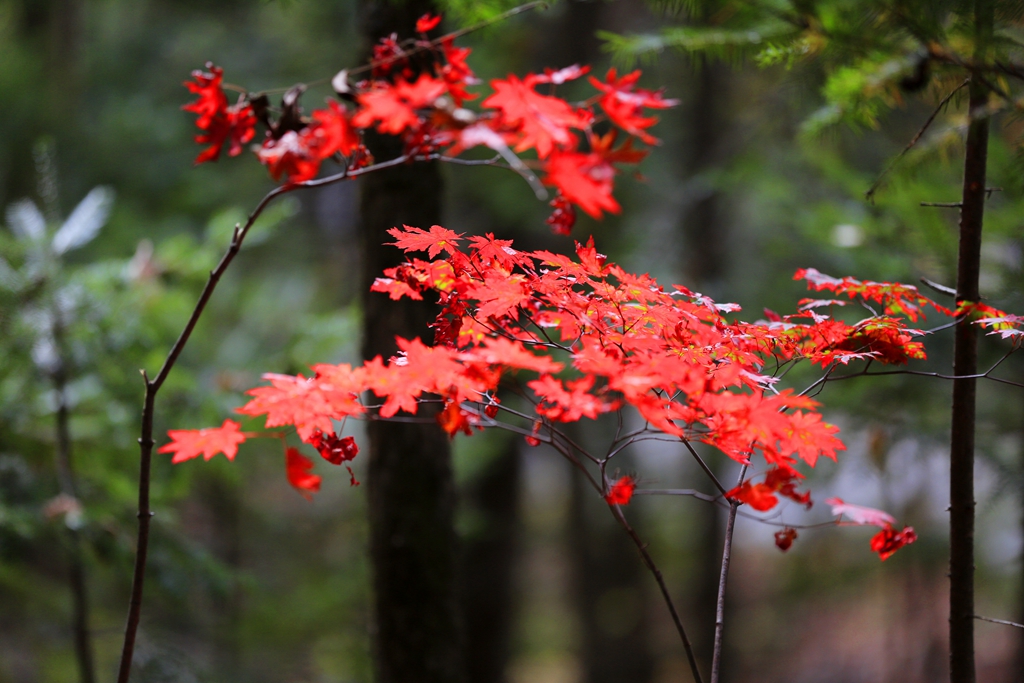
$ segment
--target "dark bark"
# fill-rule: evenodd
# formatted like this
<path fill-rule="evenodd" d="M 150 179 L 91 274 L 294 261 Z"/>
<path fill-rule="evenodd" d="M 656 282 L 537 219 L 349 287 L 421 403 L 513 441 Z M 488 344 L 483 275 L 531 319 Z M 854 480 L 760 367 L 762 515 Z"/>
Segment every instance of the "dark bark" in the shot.
<path fill-rule="evenodd" d="M 727 114 L 728 71 L 726 65 L 699 60 L 694 66 L 692 98 L 689 108 L 689 147 L 685 172 L 691 179 L 698 178 L 718 163 L 727 129 L 725 118 Z M 684 261 L 686 275 L 695 286 L 708 287 L 720 282 L 726 275 L 727 245 L 726 223 L 722 220 L 720 195 L 709 182 L 702 182 L 692 203 L 682 217 L 681 226 L 687 251 Z"/>
<path fill-rule="evenodd" d="M 974 643 L 974 534 L 975 524 L 974 467 L 976 379 L 954 379 L 951 425 L 950 519 L 950 678 L 953 683 L 974 683 L 976 679 Z M 984 110 L 988 100 L 988 90 L 977 77 L 969 85 L 971 122 L 968 131 L 966 144 L 958 258 L 957 301 L 979 301 L 979 280 L 982 231 L 986 190 L 987 152 L 989 129 L 988 115 Z M 957 326 L 955 331 L 953 375 L 970 376 L 977 373 L 977 330 L 971 319 L 966 316 Z M 975 5 L 975 17 L 978 46 L 975 57 L 982 57 L 992 31 L 993 11 L 989 0 L 978 0 Z"/>
<path fill-rule="evenodd" d="M 374 648 L 377 683 L 447 683 L 463 680 L 456 593 L 456 538 L 453 522 L 455 499 L 448 438 L 437 425 L 371 422 L 368 430 L 370 443 L 368 487 L 375 625 Z M 404 224 L 426 228 L 441 222 L 442 178 L 435 163 L 400 166 L 371 175 L 361 182 L 360 228 L 364 325 L 363 354 L 368 359 L 380 354 L 387 358 L 396 351 L 395 336 L 433 340 L 428 326 L 438 311 L 432 303 L 403 300 L 395 303 L 383 295 L 369 293 L 370 284 L 383 270 L 404 260 L 401 251 L 384 243 L 393 241 L 385 231 Z M 375 3 L 365 5 L 365 35 L 370 42 L 393 32 L 408 37 L 419 15 L 435 10 L 431 3 L 420 0 L 391 4 Z M 402 153 L 400 140 L 368 135 L 367 140 L 374 157 L 384 160 Z M 435 412 L 424 406 L 420 413 L 428 417 Z"/>
<path fill-rule="evenodd" d="M 692 180 L 708 172 L 719 160 L 727 133 L 728 94 L 729 90 L 728 69 L 725 65 L 702 60 L 694 63 L 688 117 L 689 140 L 684 155 L 686 165 L 683 172 Z M 722 215 L 721 196 L 708 182 L 703 182 L 680 220 L 681 241 L 686 250 L 683 262 L 686 284 L 717 296 L 716 288 L 727 277 L 727 225 Z M 725 523 L 716 506 L 700 504 L 694 511 L 696 535 L 694 542 L 695 571 L 691 583 L 691 608 L 698 626 L 693 633 L 695 646 L 701 665 L 711 668 L 718 600 L 722 553 L 725 534 Z M 721 664 L 727 673 L 734 658 L 727 656 Z M 723 474 L 719 464 L 715 475 Z"/>
<path fill-rule="evenodd" d="M 519 485 L 520 481 L 519 439 L 509 438 L 502 451 L 475 480 L 466 487 L 461 503 L 469 507 L 477 521 L 473 533 L 463 539 L 462 588 L 461 599 L 465 630 L 466 683 L 501 683 L 506 680 L 505 674 L 511 650 L 512 625 L 515 609 L 513 597 L 513 570 L 517 546 Z"/>

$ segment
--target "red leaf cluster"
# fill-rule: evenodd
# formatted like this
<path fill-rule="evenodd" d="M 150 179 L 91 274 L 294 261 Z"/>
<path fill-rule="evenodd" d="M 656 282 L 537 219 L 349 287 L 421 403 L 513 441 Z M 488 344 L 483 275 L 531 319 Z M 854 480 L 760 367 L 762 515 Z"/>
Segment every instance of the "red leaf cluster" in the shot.
<path fill-rule="evenodd" d="M 630 502 L 636 488 L 636 482 L 632 476 L 624 476 L 613 483 L 608 492 L 604 497 L 606 502 L 610 505 L 625 505 Z"/>
<path fill-rule="evenodd" d="M 845 516 L 849 521 L 840 521 L 847 524 L 876 526 L 882 528 L 871 540 L 871 550 L 877 553 L 882 561 L 886 560 L 899 549 L 916 541 L 918 536 L 912 527 L 906 526 L 900 531 L 895 526 L 895 519 L 886 512 L 872 508 L 849 504 L 838 498 L 831 498 L 825 501 L 832 507 L 832 513 L 841 519 Z"/>
<path fill-rule="evenodd" d="M 811 398 L 776 389 L 761 369 L 782 359 L 818 361 L 845 353 L 889 359 L 916 357 L 918 347 L 900 319 L 887 314 L 850 326 L 816 312 L 814 307 L 788 316 L 770 314 L 771 320 L 749 323 L 726 318 L 740 309 L 733 304 L 720 304 L 677 285 L 668 292 L 649 276 L 632 274 L 607 261 L 591 241 L 576 244 L 575 258 L 546 251 L 517 251 L 512 242 L 489 235 L 468 237 L 440 226 L 423 229 L 407 226 L 390 230 L 394 245 L 408 253 L 408 259 L 376 280 L 371 289 L 397 299 L 437 296 L 442 309 L 435 322 L 435 347 L 416 339 L 397 339 L 399 353 L 386 361 L 379 356 L 358 367 L 316 364 L 313 377 L 267 374 L 269 384 L 250 390 L 251 400 L 238 410 L 245 415 L 265 415 L 267 427 L 291 425 L 330 462 L 345 463 L 357 453 L 353 439 L 334 435 L 334 422 L 372 411 L 385 420 L 401 412 L 415 415 L 424 400 L 445 402 L 436 421 L 451 436 L 496 424 L 499 402 L 496 395 L 504 374 L 528 372 L 537 375 L 523 383 L 532 391 L 536 411 L 525 440 L 532 446 L 546 440 L 555 423 L 593 419 L 624 408 L 633 409 L 650 428 L 681 439 L 703 442 L 744 464 L 759 455 L 769 466 L 762 481 L 746 481 L 726 495 L 762 512 L 776 507 L 781 496 L 810 507 L 810 493 L 798 490 L 800 461 L 813 467 L 821 456 L 834 459 L 844 447 Z M 886 513 L 830 500 L 834 512 L 858 524 L 877 524 L 885 531 L 876 543 L 882 556 L 914 540 L 912 532 L 897 532 Z M 608 489 L 609 503 L 626 504 L 636 481 L 625 476 Z M 301 479 L 295 464 L 288 478 L 313 486 L 313 479 Z M 886 284 L 886 289 L 908 298 L 909 288 Z M 786 548 L 796 536 L 787 532 L 777 542 Z"/>
<path fill-rule="evenodd" d="M 223 69 L 208 63 L 209 73 L 197 70 L 192 73 L 194 81 L 184 83 L 191 93 L 199 95 L 197 100 L 182 107 L 183 110 L 197 114 L 196 126 L 204 132 L 196 136 L 196 142 L 210 146 L 199 154 L 194 163 L 198 164 L 217 159 L 225 143 L 229 144 L 228 151 L 229 156 L 236 156 L 241 153 L 243 145 L 251 141 L 255 134 L 256 118 L 251 105 L 243 99 L 230 107 L 222 87 Z"/>
<path fill-rule="evenodd" d="M 799 493 L 796 489 L 796 482 L 800 475 L 794 470 L 786 467 L 769 469 L 762 483 L 753 484 L 748 480 L 726 493 L 726 497 L 749 505 L 754 509 L 762 512 L 770 510 L 776 506 L 778 502 L 777 494 L 788 498 L 804 505 L 809 509 L 812 505 L 809 492 Z"/>
<path fill-rule="evenodd" d="M 787 527 L 779 531 L 774 534 L 775 542 L 776 546 L 783 552 L 787 551 L 792 545 L 794 541 L 798 536 L 796 529 Z"/>
<path fill-rule="evenodd" d="M 439 25 L 441 17 L 425 15 L 416 22 L 417 39 L 402 41 L 392 34 L 375 46 L 370 78 L 350 85 L 345 71 L 331 82 L 342 96 L 356 105 L 351 114 L 336 100 L 304 117 L 298 102 L 303 86 L 287 91 L 275 122 L 266 95 L 243 95 L 236 105 L 229 106 L 222 88 L 222 68 L 209 65 L 210 73 L 198 72 L 186 86 L 200 98 L 183 108 L 198 115 L 197 125 L 204 133 L 196 139 L 211 146 L 198 157 L 197 163 L 215 159 L 226 142 L 233 157 L 254 137 L 257 118 L 268 130 L 256 154 L 274 179 L 294 184 L 314 179 L 324 161 L 333 158 L 351 170 L 372 163 L 362 143 L 361 130 L 368 128 L 403 139 L 406 157 L 413 159 L 442 155 L 453 156 L 473 147 L 486 145 L 529 176 L 526 164 L 514 155 L 534 151 L 541 182 L 556 189 L 553 215 L 548 221 L 559 234 L 567 234 L 575 220 L 574 205 L 595 218 L 621 210 L 612 194 L 617 164 L 640 162 L 646 152 L 632 148 L 635 139 L 652 145 L 658 141 L 646 131 L 658 120 L 644 112 L 676 105 L 660 93 L 637 88 L 639 70 L 620 77 L 613 68 L 603 81 L 588 79 L 599 93 L 594 99 L 604 116 L 600 118 L 589 104 L 574 104 L 554 94 L 555 87 L 585 75 L 590 68 L 574 65 L 560 70 L 491 80 L 480 111 L 466 109 L 463 104 L 478 97 L 467 89 L 480 83 L 467 63 L 470 49 L 455 47 L 453 34 L 431 41 L 422 37 Z M 593 124 L 603 117 L 613 126 L 602 138 L 593 133 Z M 619 148 L 613 148 L 617 132 L 630 136 Z M 549 92 L 536 91 L 543 84 Z"/>

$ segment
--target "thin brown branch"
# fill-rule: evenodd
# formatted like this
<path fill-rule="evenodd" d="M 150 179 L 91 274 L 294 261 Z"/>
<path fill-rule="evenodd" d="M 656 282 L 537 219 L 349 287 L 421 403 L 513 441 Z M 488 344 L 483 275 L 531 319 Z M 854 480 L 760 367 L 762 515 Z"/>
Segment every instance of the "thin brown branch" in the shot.
<path fill-rule="evenodd" d="M 151 380 L 143 369 L 145 392 L 140 439 L 140 472 L 137 516 L 139 521 L 131 593 L 117 683 L 128 683 L 141 612 L 145 574 L 148 556 L 149 530 L 153 513 L 150 507 L 150 484 L 155 404 L 156 397 L 192 334 L 222 276 L 239 252 L 246 236 L 258 218 L 275 198 L 297 189 L 319 187 L 346 180 L 379 170 L 409 162 L 409 157 L 402 156 L 395 159 L 354 170 L 347 169 L 341 173 L 315 180 L 281 186 L 269 191 L 257 205 L 244 224 L 236 226 L 229 247 L 213 270 L 185 326 L 169 352 L 157 376 Z"/>
<path fill-rule="evenodd" d="M 95 683 L 95 668 L 89 622 L 88 595 L 81 535 L 77 524 L 67 524 L 69 512 L 64 516 L 68 542 L 68 575 L 73 611 L 73 639 L 81 683 Z M 72 457 L 72 445 L 67 390 L 67 369 L 65 335 L 65 326 L 57 307 L 53 307 L 53 340 L 58 354 L 58 366 L 51 376 L 57 401 L 55 466 L 61 494 L 76 505 L 80 505 Z"/>
<path fill-rule="evenodd" d="M 978 615 L 974 615 L 974 619 L 1004 625 L 1015 627 L 1020 629 L 1024 629 L 1024 624 L 1022 624 L 1006 620 L 997 619 Z"/>
<path fill-rule="evenodd" d="M 730 508 L 725 533 L 716 607 L 716 617 L 711 674 L 711 683 L 719 683 L 724 632 L 725 594 L 728 572 L 731 560 L 731 551 L 737 513 L 740 502 L 734 499 L 729 499 Z M 736 486 L 742 485 L 748 466 L 742 465 Z"/>
<path fill-rule="evenodd" d="M 705 473 L 711 480 L 719 491 L 724 495 L 728 492 L 717 478 L 714 473 L 692 446 L 687 439 L 681 439 L 681 440 L 690 453 L 695 459 Z"/>
<path fill-rule="evenodd" d="M 945 107 L 955 94 L 970 82 L 970 78 L 967 78 L 943 98 L 935 109 L 927 119 L 917 133 L 904 148 L 887 166 L 865 194 L 866 200 L 872 200 L 874 195 L 881 185 L 884 179 L 887 175 L 912 148 L 917 144 L 933 122 L 937 116 Z"/>
<path fill-rule="evenodd" d="M 644 564 L 654 577 L 658 585 L 684 648 L 691 671 L 695 683 L 704 683 L 702 679 L 691 644 L 660 570 L 656 565 L 643 542 L 625 518 L 620 506 L 616 505 L 608 505 L 610 511 L 636 546 Z"/>

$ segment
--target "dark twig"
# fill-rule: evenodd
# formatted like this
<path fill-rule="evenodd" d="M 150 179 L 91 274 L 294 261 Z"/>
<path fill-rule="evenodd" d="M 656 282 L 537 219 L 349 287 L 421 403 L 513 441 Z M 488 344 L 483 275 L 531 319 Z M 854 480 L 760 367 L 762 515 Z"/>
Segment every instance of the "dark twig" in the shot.
<path fill-rule="evenodd" d="M 69 581 L 73 606 L 73 629 L 75 650 L 81 683 L 93 683 L 95 679 L 95 669 L 89 625 L 88 595 L 81 536 L 77 525 L 69 522 L 68 517 L 76 511 L 68 510 L 64 516 L 68 537 Z M 61 494 L 68 499 L 69 504 L 80 505 L 72 462 L 72 450 L 70 428 L 70 416 L 67 400 L 67 372 L 65 362 L 63 324 L 55 310 L 54 341 L 58 351 L 59 365 L 52 377 L 57 400 L 56 423 L 56 467 Z"/>
<path fill-rule="evenodd" d="M 725 593 L 731 557 L 731 549 L 737 513 L 740 502 L 734 499 L 729 499 L 730 508 L 725 533 L 723 548 L 723 555 L 718 590 L 711 676 L 711 683 L 718 683 L 720 678 L 721 659 L 724 631 Z M 748 466 L 742 465 L 736 486 L 742 485 Z"/>
<path fill-rule="evenodd" d="M 727 493 L 727 491 L 717 478 L 714 473 L 692 446 L 686 438 L 681 440 L 691 454 L 696 460 L 702 469 L 712 481 L 716 487 L 723 495 Z"/>
<path fill-rule="evenodd" d="M 245 224 L 236 226 L 229 247 L 213 270 L 185 326 L 169 352 L 157 376 L 151 381 L 144 370 L 145 394 L 140 437 L 140 473 L 138 503 L 138 517 L 139 523 L 131 593 L 117 683 L 128 683 L 140 617 L 148 549 L 150 523 L 153 513 L 150 507 L 150 483 L 155 403 L 156 396 L 182 352 L 223 274 L 239 252 L 245 237 L 260 215 L 275 198 L 297 189 L 318 187 L 346 180 L 382 169 L 407 163 L 410 159 L 406 155 L 395 159 L 354 170 L 347 169 L 340 173 L 320 179 L 277 187 L 266 194 L 251 213 Z"/>
<path fill-rule="evenodd" d="M 683 645 L 695 683 L 704 683 L 702 679 L 691 644 L 661 573 L 648 552 L 646 546 L 625 518 L 620 506 L 616 505 L 609 505 L 609 509 L 637 547 L 639 553 L 644 564 L 655 578 Z"/>
<path fill-rule="evenodd" d="M 1024 629 L 1024 624 L 1022 624 L 1010 621 L 992 618 L 978 615 L 974 615 L 974 619 L 1004 625 L 1010 626 L 1022 629 Z"/>
<path fill-rule="evenodd" d="M 953 297 L 957 296 L 955 288 L 940 284 L 922 276 L 919 281 L 937 292 Z"/>
<path fill-rule="evenodd" d="M 948 103 L 956 93 L 970 82 L 970 78 L 967 78 L 943 98 L 916 134 L 898 155 L 887 166 L 865 194 L 866 200 L 872 200 L 874 195 L 881 185 L 883 180 L 886 176 L 912 148 L 916 145 L 940 112 Z"/>

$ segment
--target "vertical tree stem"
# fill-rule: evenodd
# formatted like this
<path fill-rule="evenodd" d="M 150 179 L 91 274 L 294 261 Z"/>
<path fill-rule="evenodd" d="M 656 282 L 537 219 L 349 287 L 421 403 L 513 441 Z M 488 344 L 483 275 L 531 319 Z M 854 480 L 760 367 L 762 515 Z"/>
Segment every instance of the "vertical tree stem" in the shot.
<path fill-rule="evenodd" d="M 69 581 L 73 607 L 73 629 L 75 650 L 81 683 L 95 683 L 95 673 L 89 625 L 88 599 L 81 539 L 77 528 L 67 525 L 68 543 Z M 54 388 L 57 396 L 56 431 L 57 443 L 56 454 L 56 467 L 61 493 L 77 501 L 77 490 L 72 463 L 70 430 L 66 391 L 66 378 L 63 357 L 62 335 L 59 323 L 54 334 L 61 365 L 53 376 Z"/>
<path fill-rule="evenodd" d="M 976 378 L 954 379 L 951 424 L 950 507 L 950 611 L 949 615 L 950 643 L 950 679 L 952 683 L 975 683 L 974 620 L 974 530 L 975 525 L 974 464 Z M 969 88 L 970 121 L 966 144 L 958 258 L 957 301 L 979 301 L 980 256 L 986 187 L 987 155 L 989 124 L 987 111 L 988 91 L 979 78 L 972 78 Z M 977 371 L 977 334 L 971 316 L 964 316 L 955 329 L 953 374 L 959 377 L 975 375 Z M 992 30 L 993 12 L 990 0 L 975 0 L 976 44 L 975 59 L 982 57 Z"/>
<path fill-rule="evenodd" d="M 710 683 L 718 683 L 720 678 L 721 658 L 723 647 L 725 603 L 725 594 L 727 579 L 731 558 L 731 548 L 733 539 L 737 510 L 740 504 L 738 501 L 730 499 L 729 503 L 730 507 L 724 536 L 723 551 L 717 597 L 715 629 L 714 636 L 712 666 Z M 747 465 L 743 465 L 738 478 L 737 486 L 742 484 L 747 470 Z"/>

